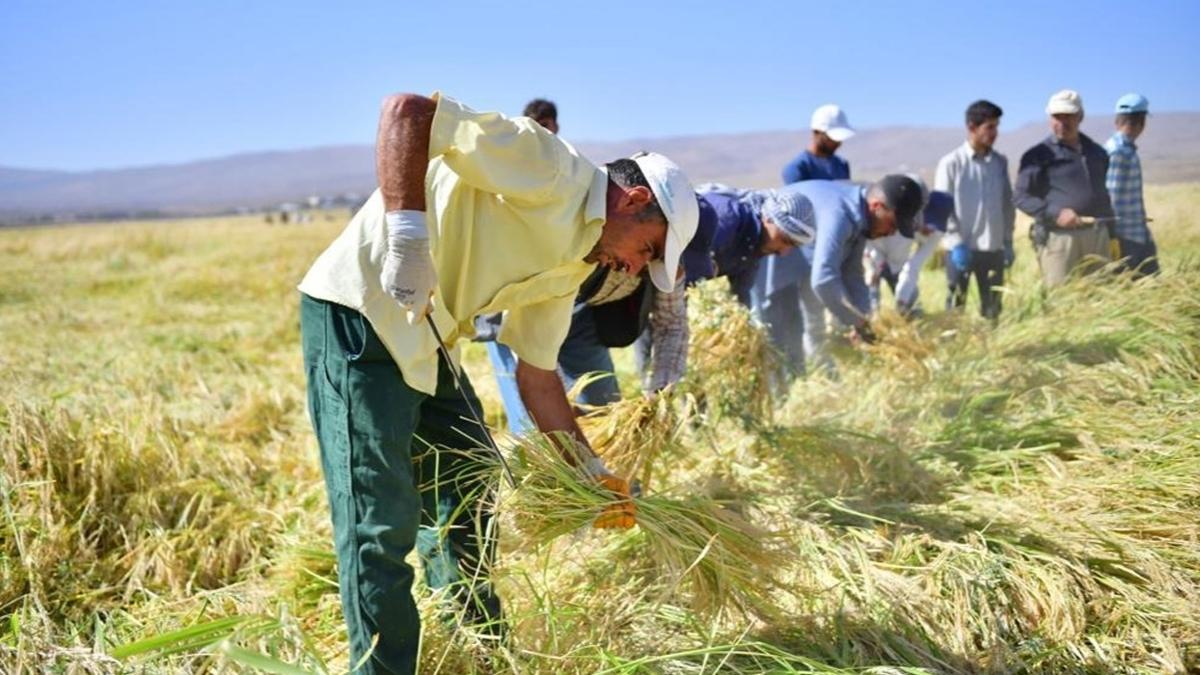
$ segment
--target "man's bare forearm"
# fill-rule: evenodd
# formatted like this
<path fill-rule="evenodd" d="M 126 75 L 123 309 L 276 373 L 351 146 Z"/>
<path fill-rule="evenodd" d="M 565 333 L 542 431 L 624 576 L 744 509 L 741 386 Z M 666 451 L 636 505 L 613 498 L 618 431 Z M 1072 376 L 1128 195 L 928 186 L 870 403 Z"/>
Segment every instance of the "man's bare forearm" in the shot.
<path fill-rule="evenodd" d="M 524 362 L 518 361 L 516 373 L 517 386 L 522 400 L 538 428 L 542 433 L 563 432 L 570 436 L 590 450 L 590 445 L 576 421 L 575 413 L 567 398 L 561 381 L 556 372 L 536 368 Z M 559 448 L 571 463 L 576 463 L 581 459 L 567 448 Z"/>
<path fill-rule="evenodd" d="M 425 179 L 429 157 L 430 136 L 436 104 L 432 99 L 414 94 L 397 94 L 386 97 L 383 101 L 378 131 L 376 153 L 377 176 L 386 211 L 404 210 L 425 211 Z"/>

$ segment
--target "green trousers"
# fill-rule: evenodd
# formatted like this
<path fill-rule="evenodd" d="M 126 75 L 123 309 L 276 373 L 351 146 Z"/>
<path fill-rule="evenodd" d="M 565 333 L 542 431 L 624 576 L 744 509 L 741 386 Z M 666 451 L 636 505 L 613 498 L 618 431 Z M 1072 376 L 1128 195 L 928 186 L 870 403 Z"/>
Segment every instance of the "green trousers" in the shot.
<path fill-rule="evenodd" d="M 431 397 L 410 387 L 367 320 L 355 310 L 301 295 L 301 326 L 309 410 L 320 448 L 321 461 L 332 517 L 342 606 L 348 631 L 352 666 L 370 651 L 371 655 L 358 673 L 415 673 L 419 650 L 420 620 L 411 590 L 415 571 L 404 559 L 416 547 L 428 586 L 457 601 L 447 605 L 447 615 L 500 634 L 500 604 L 487 581 L 495 538 L 488 509 L 490 484 L 482 460 L 488 443 L 463 400 L 463 393 L 482 411 L 471 385 L 464 380 L 465 392 L 458 391 L 447 363 L 440 362 L 437 394 Z"/>

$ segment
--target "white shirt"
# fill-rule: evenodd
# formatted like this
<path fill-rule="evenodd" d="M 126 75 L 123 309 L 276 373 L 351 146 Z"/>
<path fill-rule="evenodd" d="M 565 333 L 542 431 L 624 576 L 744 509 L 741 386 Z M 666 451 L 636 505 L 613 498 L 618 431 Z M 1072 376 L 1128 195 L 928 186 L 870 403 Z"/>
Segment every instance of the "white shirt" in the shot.
<path fill-rule="evenodd" d="M 920 272 L 924 264 L 936 249 L 943 235 L 937 229 L 926 233 L 918 230 L 915 239 L 918 248 L 913 252 L 914 239 L 908 239 L 897 233 L 890 236 L 869 240 L 865 249 L 867 275 L 871 286 L 878 281 L 877 276 L 885 263 L 891 270 L 899 270 L 895 295 L 897 302 L 911 307 L 917 300 L 919 289 L 918 285 Z"/>

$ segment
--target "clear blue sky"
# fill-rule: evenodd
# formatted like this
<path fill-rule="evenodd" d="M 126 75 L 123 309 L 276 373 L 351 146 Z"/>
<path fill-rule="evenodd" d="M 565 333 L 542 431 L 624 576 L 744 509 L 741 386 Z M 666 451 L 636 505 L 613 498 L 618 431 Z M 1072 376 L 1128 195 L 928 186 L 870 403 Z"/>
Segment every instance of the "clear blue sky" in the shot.
<path fill-rule="evenodd" d="M 1065 3 L 843 2 L 723 2 L 703 10 L 700 3 L 641 2 L 385 2 L 166 0 L 160 2 L 1 0 L 0 16 L 0 166 L 70 169 L 110 168 L 182 161 L 251 151 L 372 142 L 379 98 L 390 91 L 444 91 L 477 108 L 518 112 L 531 96 L 549 96 L 559 103 L 564 136 L 577 140 L 612 140 L 698 133 L 805 128 L 811 109 L 824 102 L 840 102 L 856 126 L 959 124 L 965 103 L 984 96 L 1004 107 L 1006 126 L 1039 119 L 1048 94 L 1065 86 L 1080 90 L 1091 114 L 1108 114 L 1115 97 L 1130 90 L 1147 94 L 1154 110 L 1200 110 L 1200 2 L 1190 0 Z"/>

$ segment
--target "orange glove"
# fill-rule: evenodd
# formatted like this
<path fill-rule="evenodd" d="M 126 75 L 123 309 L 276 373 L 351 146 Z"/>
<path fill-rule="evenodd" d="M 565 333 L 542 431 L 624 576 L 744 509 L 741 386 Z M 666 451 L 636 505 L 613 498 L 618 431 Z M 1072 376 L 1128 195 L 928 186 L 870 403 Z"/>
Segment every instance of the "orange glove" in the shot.
<path fill-rule="evenodd" d="M 629 481 L 610 474 L 597 476 L 597 481 L 605 488 L 614 494 L 615 501 L 604 508 L 594 521 L 593 526 L 598 529 L 630 529 L 636 524 L 636 506 L 631 496 Z"/>

